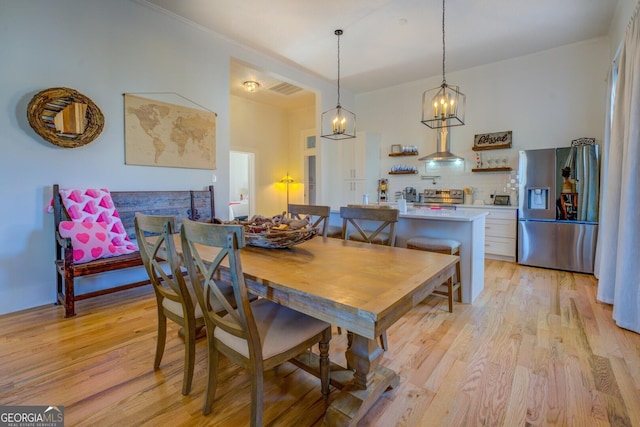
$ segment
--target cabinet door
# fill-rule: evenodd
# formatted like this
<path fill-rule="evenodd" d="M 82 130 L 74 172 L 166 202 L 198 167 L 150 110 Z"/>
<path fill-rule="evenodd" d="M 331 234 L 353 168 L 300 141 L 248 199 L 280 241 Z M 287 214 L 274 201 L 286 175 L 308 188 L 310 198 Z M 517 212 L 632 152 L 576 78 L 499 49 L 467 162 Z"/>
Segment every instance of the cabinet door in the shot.
<path fill-rule="evenodd" d="M 346 140 L 340 140 L 339 157 L 339 163 L 341 170 L 342 183 L 341 186 L 341 206 L 349 204 L 361 204 L 363 201 L 363 195 L 368 193 L 369 201 L 372 203 L 377 200 L 377 184 L 380 177 L 380 136 L 376 134 L 363 132 L 359 132 L 357 138 Z"/>
<path fill-rule="evenodd" d="M 516 229 L 517 225 L 515 220 L 495 219 L 488 217 L 485 222 L 486 237 L 499 237 L 510 238 L 515 240 L 516 236 Z"/>
<path fill-rule="evenodd" d="M 376 134 L 361 132 L 355 139 L 341 140 L 341 160 L 342 178 L 346 180 L 356 180 L 377 179 L 379 174 L 380 158 L 380 137 Z"/>
<path fill-rule="evenodd" d="M 489 213 L 487 219 L 494 219 L 507 220 L 516 221 L 517 217 L 516 210 L 514 209 L 490 208 L 485 210 Z"/>
<path fill-rule="evenodd" d="M 341 159 L 343 167 L 342 169 L 343 179 L 351 180 L 358 179 L 365 179 L 366 175 L 366 144 L 363 138 L 355 138 L 343 142 Z"/>
<path fill-rule="evenodd" d="M 516 247 L 516 240 L 512 238 L 496 237 L 488 237 L 488 235 L 485 239 L 485 254 L 490 255 L 498 255 L 515 259 Z M 491 258 L 490 256 L 487 258 Z"/>
<path fill-rule="evenodd" d="M 353 179 L 367 179 L 367 163 L 366 165 L 367 157 L 367 146 L 366 135 L 356 137 L 353 141 L 353 166 L 354 174 Z"/>
<path fill-rule="evenodd" d="M 342 196 L 343 203 L 345 206 L 349 204 L 363 204 L 363 196 L 365 193 L 365 181 L 346 181 L 346 179 L 343 183 L 342 192 L 343 198 Z"/>

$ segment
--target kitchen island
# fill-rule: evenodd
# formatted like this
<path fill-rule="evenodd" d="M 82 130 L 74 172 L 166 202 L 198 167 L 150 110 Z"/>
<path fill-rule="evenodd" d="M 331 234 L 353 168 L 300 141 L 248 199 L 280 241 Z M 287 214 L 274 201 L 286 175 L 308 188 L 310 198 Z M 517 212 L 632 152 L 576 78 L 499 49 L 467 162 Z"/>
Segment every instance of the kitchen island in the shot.
<path fill-rule="evenodd" d="M 485 218 L 488 212 L 447 210 L 434 210 L 426 208 L 408 209 L 407 214 L 400 214 L 400 218 L 396 227 L 396 247 L 406 247 L 406 243 L 409 238 L 417 236 L 423 236 L 454 239 L 462 242 L 460 247 L 462 300 L 466 303 L 472 303 L 484 288 L 484 268 Z M 339 211 L 332 211 L 330 217 L 330 226 L 341 226 L 342 222 Z"/>

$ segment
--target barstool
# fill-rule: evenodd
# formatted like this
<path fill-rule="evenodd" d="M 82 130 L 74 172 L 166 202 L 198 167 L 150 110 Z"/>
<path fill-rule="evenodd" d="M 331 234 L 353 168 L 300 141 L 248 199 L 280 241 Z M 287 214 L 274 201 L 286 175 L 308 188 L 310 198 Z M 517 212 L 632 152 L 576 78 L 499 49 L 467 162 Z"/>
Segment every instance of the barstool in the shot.
<path fill-rule="evenodd" d="M 453 239 L 444 239 L 419 236 L 411 238 L 407 241 L 407 248 L 432 252 L 454 255 L 459 255 L 460 242 Z M 451 277 L 438 288 L 433 291 L 434 294 L 448 296 L 449 312 L 453 313 L 453 292 L 457 291 L 458 300 L 462 301 L 461 277 L 460 264 L 460 259 L 456 264 L 456 281 Z M 441 289 L 446 286 L 446 290 Z"/>

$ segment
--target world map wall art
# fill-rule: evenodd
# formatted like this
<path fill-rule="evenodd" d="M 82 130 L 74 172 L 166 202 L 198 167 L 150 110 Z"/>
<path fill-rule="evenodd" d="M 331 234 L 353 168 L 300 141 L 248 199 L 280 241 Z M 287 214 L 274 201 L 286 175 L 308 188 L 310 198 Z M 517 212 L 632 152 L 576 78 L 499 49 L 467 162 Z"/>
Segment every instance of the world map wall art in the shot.
<path fill-rule="evenodd" d="M 130 94 L 124 94 L 125 140 L 125 163 L 131 165 L 138 165 L 189 168 L 216 170 L 216 114 L 209 111 L 142 97 Z"/>

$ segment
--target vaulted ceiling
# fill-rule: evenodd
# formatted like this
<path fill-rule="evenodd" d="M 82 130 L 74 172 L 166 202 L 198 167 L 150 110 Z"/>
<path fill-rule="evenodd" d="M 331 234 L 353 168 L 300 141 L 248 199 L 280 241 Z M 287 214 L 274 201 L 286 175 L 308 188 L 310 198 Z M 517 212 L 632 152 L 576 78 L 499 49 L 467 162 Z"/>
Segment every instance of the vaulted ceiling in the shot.
<path fill-rule="evenodd" d="M 138 0 L 223 37 L 261 51 L 311 73 L 333 81 L 337 78 L 337 39 L 333 32 L 337 29 L 344 29 L 340 42 L 340 61 L 341 85 L 354 93 L 364 92 L 442 74 L 442 0 L 436 0 L 252 0 L 230 1 L 194 0 Z M 618 0 L 447 0 L 445 6 L 446 73 L 541 51 L 560 46 L 607 35 Z M 257 71 L 236 66 L 235 71 L 246 74 Z"/>

